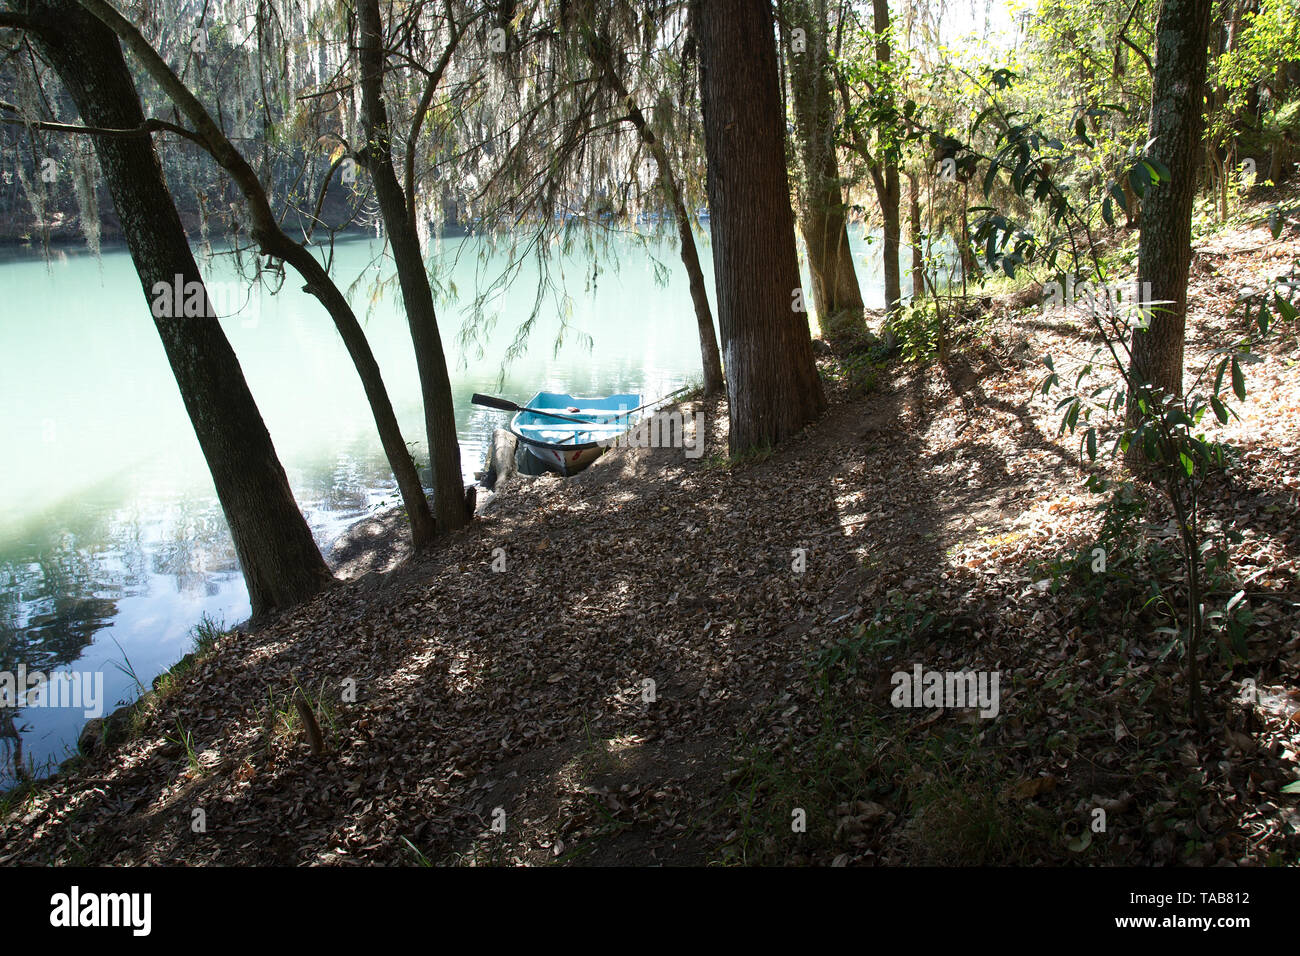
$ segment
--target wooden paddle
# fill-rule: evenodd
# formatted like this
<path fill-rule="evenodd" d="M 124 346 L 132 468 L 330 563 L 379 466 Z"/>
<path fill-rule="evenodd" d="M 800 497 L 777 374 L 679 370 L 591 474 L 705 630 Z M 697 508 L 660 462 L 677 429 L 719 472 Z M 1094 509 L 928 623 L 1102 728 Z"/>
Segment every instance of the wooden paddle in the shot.
<path fill-rule="evenodd" d="M 525 411 L 553 418 L 587 425 L 599 423 L 588 419 L 580 419 L 519 405 L 506 399 L 474 393 L 471 398 L 472 404 L 513 412 Z M 685 386 L 661 398 L 626 411 L 600 410 L 596 411 L 610 411 L 615 419 L 627 416 L 691 390 L 694 386 Z"/>
<path fill-rule="evenodd" d="M 529 412 L 548 417 L 589 426 L 594 424 L 593 420 L 577 418 L 519 405 L 506 399 L 474 393 L 470 399 L 473 404 L 511 412 Z"/>

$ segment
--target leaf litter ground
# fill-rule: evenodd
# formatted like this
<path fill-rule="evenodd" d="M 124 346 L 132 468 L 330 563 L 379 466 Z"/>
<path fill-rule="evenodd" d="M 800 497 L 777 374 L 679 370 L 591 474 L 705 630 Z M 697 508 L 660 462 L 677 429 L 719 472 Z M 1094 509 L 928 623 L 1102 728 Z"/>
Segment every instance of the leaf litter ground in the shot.
<path fill-rule="evenodd" d="M 1076 439 L 1057 438 L 1053 409 L 1034 393 L 1043 354 L 1084 356 L 1091 348 L 1077 322 L 995 303 L 997 334 L 946 362 L 890 368 L 865 397 L 835 386 L 827 416 L 770 455 L 727 466 L 724 404 L 694 403 L 709 423 L 708 455 L 693 462 L 674 449 L 617 450 L 576 479 L 514 479 L 474 523 L 428 555 L 407 554 L 398 513 L 358 525 L 333 553 L 343 581 L 311 603 L 254 628 L 235 629 L 140 714 L 133 738 L 10 800 L 0 831 L 0 861 L 15 863 L 150 864 L 391 864 L 1020 863 L 1248 865 L 1297 862 L 1300 796 L 1285 791 L 1300 775 L 1300 596 L 1297 592 L 1300 412 L 1296 330 L 1287 330 L 1249 370 L 1250 398 L 1224 435 L 1241 450 L 1209 508 L 1216 522 L 1241 532 L 1230 566 L 1254 613 L 1244 658 L 1210 666 L 1206 684 L 1213 731 L 1201 736 L 1186 719 L 1180 665 L 1145 601 L 1143 571 L 1174 539 L 1168 516 L 1149 495 L 1130 553 L 1109 555 L 1122 574 L 1078 570 L 1102 531 L 1101 498 L 1085 492 Z M 1232 313 L 1242 288 L 1261 286 L 1300 254 L 1300 241 L 1270 242 L 1262 228 L 1202 243 L 1194 269 L 1187 368 L 1241 331 Z M 924 669 L 999 672 L 1000 713 L 892 708 L 892 673 Z M 292 698 L 301 692 L 321 725 L 328 752 L 313 756 Z"/>

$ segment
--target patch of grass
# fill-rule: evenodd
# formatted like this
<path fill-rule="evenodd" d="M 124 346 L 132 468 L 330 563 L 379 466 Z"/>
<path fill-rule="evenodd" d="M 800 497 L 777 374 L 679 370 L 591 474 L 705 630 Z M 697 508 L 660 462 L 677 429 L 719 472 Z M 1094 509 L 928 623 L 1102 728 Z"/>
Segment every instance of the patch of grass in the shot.
<path fill-rule="evenodd" d="M 869 848 L 918 865 L 1011 865 L 1039 860 L 1054 849 L 1054 819 L 1049 811 L 1008 795 L 1014 779 L 1000 771 L 995 757 L 979 743 L 979 727 L 938 725 L 925 740 L 910 740 L 905 718 L 865 713 L 860 700 L 836 692 L 821 699 L 818 732 L 798 743 L 775 749 L 757 744 L 743 752 L 731 781 L 733 807 L 739 818 L 732 841 L 721 852 L 722 862 L 764 865 L 804 862 L 829 863 L 841 853 L 854 853 Z M 794 832 L 795 811 L 801 811 L 807 832 Z"/>
<path fill-rule="evenodd" d="M 112 661 L 113 665 L 133 682 L 137 688 L 140 695 L 143 696 L 148 692 L 148 688 L 143 684 L 129 659 L 129 657 L 116 639 L 110 635 L 110 637 L 121 653 L 123 658 L 122 662 Z"/>
<path fill-rule="evenodd" d="M 1109 492 L 1109 496 L 1095 508 L 1101 515 L 1101 524 L 1095 541 L 1076 552 L 1069 552 L 1051 561 L 1031 564 L 1031 575 L 1049 580 L 1051 593 L 1057 594 L 1066 589 L 1087 599 L 1083 606 L 1083 625 L 1092 628 L 1100 624 L 1103 613 L 1119 615 L 1126 619 L 1146 603 L 1149 590 L 1148 566 L 1165 564 L 1168 556 L 1160 549 L 1154 549 L 1143 539 L 1142 526 L 1148 510 L 1145 502 L 1130 483 L 1121 483 L 1112 488 L 1100 479 L 1089 479 L 1089 490 Z"/>
<path fill-rule="evenodd" d="M 400 839 L 412 853 L 415 857 L 417 866 L 424 867 L 432 867 L 433 865 L 429 858 L 421 851 L 406 837 L 402 836 Z"/>
<path fill-rule="evenodd" d="M 204 612 L 197 624 L 191 630 L 194 646 L 194 651 L 201 657 L 208 653 L 222 636 L 229 632 L 223 620 L 218 622 Z"/>
<path fill-rule="evenodd" d="M 719 452 L 704 460 L 703 470 L 718 470 L 739 469 L 753 466 L 770 458 L 775 450 L 773 445 L 768 442 L 733 456 L 728 453 Z"/>
<path fill-rule="evenodd" d="M 883 664 L 879 657 L 913 641 L 941 636 L 949 626 L 933 597 L 894 594 L 870 621 L 858 627 L 851 636 L 820 650 L 808 663 L 813 690 L 812 732 L 806 722 L 800 732 L 778 745 L 756 739 L 743 748 L 730 775 L 730 806 L 737 819 L 733 837 L 721 851 L 721 862 L 745 864 L 829 863 L 840 855 L 871 851 L 916 863 L 981 865 L 1010 864 L 1040 858 L 1053 843 L 1053 823 L 1047 811 L 1008 796 L 1015 776 L 1000 769 L 996 754 L 984 743 L 985 726 L 942 721 L 916 735 L 915 715 L 890 708 L 887 695 L 872 695 L 869 684 Z"/>
<path fill-rule="evenodd" d="M 192 649 L 169 668 L 154 679 L 152 691 L 142 691 L 141 698 L 132 714 L 132 735 L 139 735 L 147 721 L 157 710 L 160 705 L 172 697 L 182 685 L 186 676 L 191 672 L 197 663 L 210 654 L 220 638 L 230 632 L 223 621 L 216 621 L 204 612 L 197 624 L 191 629 Z M 137 678 L 137 686 L 141 686 Z"/>
<path fill-rule="evenodd" d="M 108 838 L 92 826 L 86 826 L 82 811 L 77 810 L 64 823 L 67 839 L 62 849 L 63 856 L 55 862 L 68 866 L 85 866 L 102 865 L 102 861 L 111 855 L 111 845 Z"/>
<path fill-rule="evenodd" d="M 0 819 L 4 819 L 19 811 L 26 812 L 34 806 L 36 795 L 39 791 L 33 779 L 24 775 L 13 787 L 6 791 L 0 793 Z"/>
<path fill-rule="evenodd" d="M 582 778 L 588 780 L 616 771 L 621 763 L 612 751 L 608 740 L 595 738 L 588 722 L 584 716 L 583 725 L 584 747 L 576 756 L 575 763 Z"/>
<path fill-rule="evenodd" d="M 702 400 L 705 396 L 703 381 L 695 380 L 689 380 L 687 384 L 683 387 L 685 390 L 673 398 L 672 405 Z"/>
<path fill-rule="evenodd" d="M 194 776 L 202 776 L 203 768 L 194 744 L 192 732 L 186 729 L 178 719 L 176 723 L 178 733 L 176 737 L 166 736 L 166 740 L 179 745 L 183 748 L 190 771 Z"/>
<path fill-rule="evenodd" d="M 554 866 L 561 866 L 573 863 L 599 849 L 604 841 L 632 827 L 631 822 L 617 818 L 596 794 L 584 794 L 582 801 L 604 819 L 592 832 L 584 834 L 582 842 L 558 855 L 550 863 Z"/>
<path fill-rule="evenodd" d="M 860 668 L 866 670 L 874 665 L 874 657 L 881 650 L 907 644 L 914 636 L 945 628 L 946 624 L 936 611 L 929 607 L 930 595 L 907 595 L 900 591 L 892 591 L 886 597 L 884 605 L 878 609 L 872 620 L 856 626 L 851 637 L 840 640 L 818 653 L 810 666 L 819 677 L 832 681 L 857 676 Z"/>
<path fill-rule="evenodd" d="M 823 378 L 831 385 L 843 387 L 851 399 L 862 399 L 877 389 L 883 360 L 873 350 L 847 354 L 841 358 L 836 358 L 822 367 Z"/>
<path fill-rule="evenodd" d="M 1008 782 L 971 738 L 960 740 L 953 738 L 930 738 L 910 773 L 904 779 L 904 804 L 908 820 L 899 837 L 911 861 L 919 865 L 960 866 L 1014 865 L 1034 863 L 1052 843 L 1054 822 L 1049 812 L 1028 801 L 1016 801 L 1008 795 Z"/>
<path fill-rule="evenodd" d="M 338 735 L 338 710 L 325 694 L 327 680 L 323 679 L 318 690 L 314 692 L 296 681 L 293 687 L 278 700 L 273 688 L 267 687 L 268 705 L 263 724 L 268 753 L 272 742 L 295 737 L 301 730 L 302 720 L 294 701 L 299 693 L 315 716 L 326 748 L 330 748 Z"/>

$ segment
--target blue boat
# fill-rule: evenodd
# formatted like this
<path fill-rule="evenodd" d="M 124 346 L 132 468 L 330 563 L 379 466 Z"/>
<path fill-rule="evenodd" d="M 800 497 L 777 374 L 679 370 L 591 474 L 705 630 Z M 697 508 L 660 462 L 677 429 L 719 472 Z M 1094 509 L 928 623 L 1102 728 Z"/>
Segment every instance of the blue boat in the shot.
<path fill-rule="evenodd" d="M 509 428 L 527 452 L 548 468 L 566 476 L 578 473 L 595 461 L 606 449 L 635 425 L 641 403 L 640 394 L 617 394 L 602 398 L 578 397 L 565 393 L 538 392 L 511 420 Z"/>

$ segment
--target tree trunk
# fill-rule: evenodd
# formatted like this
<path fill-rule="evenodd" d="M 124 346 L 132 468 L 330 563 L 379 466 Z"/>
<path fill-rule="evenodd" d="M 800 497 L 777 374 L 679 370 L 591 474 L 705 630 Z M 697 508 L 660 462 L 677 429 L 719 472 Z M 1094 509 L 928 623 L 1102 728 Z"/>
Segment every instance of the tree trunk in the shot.
<path fill-rule="evenodd" d="M 391 133 L 382 91 L 385 63 L 382 22 L 377 0 L 360 0 L 358 7 L 359 66 L 362 103 L 361 116 L 366 142 L 357 159 L 370 173 L 397 270 L 420 380 L 431 471 L 437 533 L 444 533 L 462 527 L 470 518 L 466 511 L 457 426 L 448 370 L 439 331 L 433 297 L 413 216 L 414 196 L 409 201 L 398 179 L 391 156 Z"/>
<path fill-rule="evenodd" d="M 1208 0 L 1164 0 L 1158 24 L 1150 126 L 1150 156 L 1168 167 L 1173 180 L 1149 187 L 1143 197 L 1138 272 L 1139 288 L 1149 289 L 1154 305 L 1148 328 L 1135 330 L 1132 345 L 1130 421 L 1136 413 L 1135 393 L 1147 385 L 1157 394 L 1181 395 L 1187 286 L 1191 252 L 1191 220 L 1203 123 L 1203 107 L 1212 3 Z"/>
<path fill-rule="evenodd" d="M 171 308 L 163 307 L 157 286 L 172 290 L 179 277 L 183 290 L 203 285 L 151 140 L 145 136 L 94 136 L 94 146 L 147 300 L 155 304 L 155 324 L 223 508 L 246 584 L 254 617 L 305 601 L 333 579 L 295 502 L 285 474 L 235 356 L 204 292 L 204 316 L 184 316 L 176 297 L 169 298 Z M 24 6 L 37 23 L 30 36 L 61 77 L 85 124 L 105 129 L 128 130 L 141 128 L 145 122 L 137 90 L 113 32 L 71 0 L 32 0 Z"/>
<path fill-rule="evenodd" d="M 963 300 L 967 297 L 969 277 L 977 276 L 981 269 L 980 261 L 971 244 L 969 221 L 968 189 L 963 183 L 963 196 L 959 214 L 961 235 L 960 241 L 962 291 Z"/>
<path fill-rule="evenodd" d="M 911 268 L 912 298 L 914 302 L 923 299 L 925 295 L 925 269 L 921 235 L 921 220 L 919 196 L 919 186 L 917 176 L 909 174 L 909 236 L 911 247 Z"/>
<path fill-rule="evenodd" d="M 396 479 L 411 526 L 414 547 L 424 547 L 435 534 L 434 520 L 413 461 L 403 439 L 377 363 L 352 308 L 312 251 L 292 240 L 279 226 L 259 178 L 194 94 L 172 70 L 143 35 L 106 0 L 79 0 L 80 4 L 112 30 L 181 113 L 194 125 L 195 138 L 229 174 L 246 199 L 251 221 L 250 233 L 263 253 L 288 262 L 306 282 L 304 288 L 322 303 L 335 325 L 357 371 L 374 417 L 383 448 Z"/>
<path fill-rule="evenodd" d="M 901 303 L 901 277 L 900 258 L 901 236 L 900 207 L 900 186 L 897 164 L 888 162 L 884 168 L 885 191 L 881 202 L 883 218 L 883 250 L 884 262 L 883 271 L 886 314 L 892 317 L 898 310 Z"/>
<path fill-rule="evenodd" d="M 1288 166 L 1286 162 L 1289 150 L 1289 145 L 1285 135 L 1281 135 L 1270 150 L 1268 180 L 1275 185 L 1279 185 L 1285 177 Z M 1289 72 L 1287 64 L 1283 64 L 1277 69 L 1273 86 L 1273 99 L 1275 103 L 1282 102 L 1285 98 L 1289 83 Z"/>
<path fill-rule="evenodd" d="M 638 104 L 634 101 L 615 67 L 609 42 L 592 31 L 588 37 L 587 48 L 593 62 L 601 71 L 607 86 L 628 110 L 628 118 L 655 159 L 660 185 L 672 206 L 679 235 L 681 259 L 686 270 L 696 318 L 702 359 L 704 393 L 709 396 L 719 394 L 725 388 L 717 340 L 705 282 L 688 212 L 668 154 L 661 141 L 650 128 Z"/>
<path fill-rule="evenodd" d="M 730 426 L 729 443 L 732 456 L 786 439 L 822 413 L 826 402 L 813 358 L 807 318 L 794 308 L 802 299 L 785 157 L 784 134 L 771 12 L 767 0 L 697 0 L 695 15 L 700 51 L 701 82 L 719 319 L 725 346 Z"/>
<path fill-rule="evenodd" d="M 681 196 L 680 188 L 669 167 L 660 164 L 661 182 L 671 197 L 681 244 L 680 255 L 687 273 L 697 324 L 701 352 L 704 395 L 709 396 L 720 395 L 725 387 L 720 354 L 705 282 L 689 216 Z"/>
<path fill-rule="evenodd" d="M 897 151 L 893 149 L 881 149 L 878 157 L 883 168 L 883 189 L 879 194 L 883 223 L 883 272 L 887 315 L 891 316 L 898 310 L 901 300 L 901 283 L 899 257 L 901 229 L 900 220 L 900 192 Z M 893 56 L 888 32 L 890 28 L 890 16 L 888 0 L 873 0 L 873 27 L 877 37 L 875 48 L 877 63 L 888 64 Z"/>
<path fill-rule="evenodd" d="M 792 4 L 792 25 L 805 31 L 803 50 L 791 46 L 789 65 L 791 100 L 799 143 L 801 182 L 800 224 L 808 255 L 812 286 L 813 305 L 824 333 L 832 334 L 865 328 L 864 305 L 848 241 L 847 218 L 837 154 L 835 97 L 831 77 L 827 36 L 829 25 L 825 0 Z"/>

